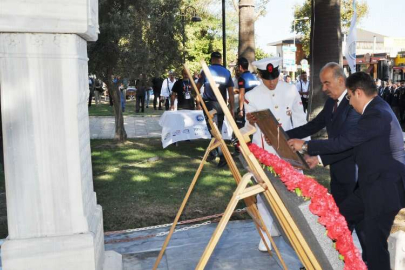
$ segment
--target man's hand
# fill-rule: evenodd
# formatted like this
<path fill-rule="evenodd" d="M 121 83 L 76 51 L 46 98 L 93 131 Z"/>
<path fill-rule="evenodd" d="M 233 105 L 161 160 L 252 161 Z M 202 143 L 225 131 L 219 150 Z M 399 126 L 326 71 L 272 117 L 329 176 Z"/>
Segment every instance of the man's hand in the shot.
<path fill-rule="evenodd" d="M 312 169 L 316 167 L 319 163 L 319 160 L 317 156 L 314 156 L 304 155 L 304 158 L 310 169 Z"/>
<path fill-rule="evenodd" d="M 254 126 L 254 125 L 257 121 L 257 120 L 253 114 L 249 113 L 246 114 L 246 119 L 250 124 Z"/>
<path fill-rule="evenodd" d="M 302 145 L 303 145 L 305 141 L 304 140 L 296 139 L 290 139 L 288 142 L 288 144 L 293 151 L 296 152 L 301 150 L 302 149 Z"/>
<path fill-rule="evenodd" d="M 243 116 L 243 110 L 241 110 L 240 112 L 239 110 L 238 117 L 242 118 Z"/>

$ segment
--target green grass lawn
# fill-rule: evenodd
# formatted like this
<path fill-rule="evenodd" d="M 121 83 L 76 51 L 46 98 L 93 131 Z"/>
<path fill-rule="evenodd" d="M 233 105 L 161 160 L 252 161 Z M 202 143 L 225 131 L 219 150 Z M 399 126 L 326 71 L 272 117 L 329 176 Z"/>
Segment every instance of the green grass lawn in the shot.
<path fill-rule="evenodd" d="M 133 100 L 127 100 L 126 103 L 126 109 L 124 113 L 122 114 L 125 116 L 152 116 L 156 115 L 159 116 L 163 114 L 164 110 L 154 110 L 153 107 L 153 101 L 149 103 L 149 108 L 145 108 L 145 112 L 143 113 L 135 113 L 135 101 Z M 94 100 L 91 107 L 89 107 L 89 116 L 114 116 L 113 107 L 109 105 L 109 101 L 105 102 L 103 98 L 102 104 L 96 105 L 95 106 Z"/>
<path fill-rule="evenodd" d="M 178 147 L 172 145 L 165 149 L 162 149 L 160 138 L 127 140 L 124 144 L 119 144 L 112 140 L 92 140 L 91 144 L 94 181 L 94 188 L 97 194 L 97 201 L 103 209 L 105 231 L 127 229 L 169 223 L 173 221 L 178 210 L 208 145 L 209 140 L 197 140 L 189 142 L 181 142 Z M 228 168 L 218 169 L 214 163 L 206 163 L 181 219 L 185 220 L 220 213 L 224 211 L 236 187 L 235 182 Z M 6 238 L 7 232 L 4 171 L 0 164 L 0 238 Z M 317 178 L 322 185 L 329 186 L 329 170 L 319 166 L 314 170 L 305 173 Z M 238 214 L 232 219 L 242 219 L 249 218 L 246 214 Z M 243 202 L 236 207 L 239 208 L 244 207 Z M 237 159 L 237 166 L 241 166 Z"/>
<path fill-rule="evenodd" d="M 98 203 L 102 205 L 104 213 L 104 226 L 106 231 L 134 228 L 168 223 L 172 222 L 178 210 L 202 158 L 209 141 L 203 140 L 180 143 L 178 147 L 172 145 L 163 150 L 159 139 L 137 139 L 128 141 L 124 144 L 117 144 L 113 141 L 99 140 L 92 140 L 92 154 L 95 190 L 98 198 Z M 181 219 L 185 220 L 224 212 L 236 186 L 235 182 L 228 168 L 219 169 L 212 163 L 206 163 L 192 195 Z M 323 185 L 329 186 L 329 170 L 320 167 L 312 172 L 312 176 L 317 177 Z M 233 217 L 237 219 L 246 218 L 246 215 Z M 242 203 L 237 207 L 244 207 Z M 237 161 L 238 167 L 242 166 Z"/>

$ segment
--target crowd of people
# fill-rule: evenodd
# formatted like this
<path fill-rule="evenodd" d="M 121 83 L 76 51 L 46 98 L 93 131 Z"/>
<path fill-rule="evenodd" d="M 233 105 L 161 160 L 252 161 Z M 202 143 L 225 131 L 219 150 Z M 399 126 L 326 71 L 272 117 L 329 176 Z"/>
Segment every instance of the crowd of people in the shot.
<path fill-rule="evenodd" d="M 362 256 L 369 269 L 390 269 L 387 239 L 396 214 L 405 206 L 405 157 L 403 137 L 400 124 L 405 122 L 405 80 L 398 83 L 375 81 L 366 73 L 356 72 L 347 78 L 341 66 L 336 63 L 328 63 L 321 69 L 319 77 L 323 92 L 328 96 L 323 108 L 313 120 L 307 122 L 307 112 L 310 84 L 306 72 L 302 72 L 297 80 L 293 82 L 290 76 L 281 73 L 281 57 L 267 58 L 250 63 L 244 56 L 239 58 L 234 69 L 234 75 L 222 65 L 222 56 L 218 51 L 211 54 L 209 69 L 220 92 L 239 128 L 249 125 L 255 125 L 256 120 L 250 112 L 269 108 L 290 139 L 289 144 L 292 149 L 303 154 L 309 167 L 314 168 L 319 164 L 330 167 L 331 193 L 341 213 L 345 218 L 351 231 L 356 230 L 363 251 Z M 190 79 L 186 70 L 182 70 L 181 77 L 176 79 L 174 72 L 170 71 L 166 79 L 154 78 L 149 82 L 143 74 L 136 83 L 136 113 L 144 112 L 145 100 L 148 108 L 150 93 L 154 93 L 153 106 L 154 110 L 188 110 L 201 109 L 201 104 L 197 104 L 191 81 L 195 82 L 208 110 L 216 110 L 216 124 L 221 131 L 224 121 L 224 113 L 204 72 L 196 73 Z M 259 195 L 257 201 L 258 209 L 272 236 L 279 234 L 262 199 Z M 254 143 L 271 153 L 278 154 L 269 141 L 258 128 L 252 137 Z M 90 90 L 89 105 L 94 94 L 97 104 L 104 84 L 100 81 L 90 78 L 89 83 Z M 210 152 L 208 162 L 219 158 L 218 168 L 227 164 L 219 148 Z M 325 128 L 328 136 L 328 140 L 310 140 L 310 136 Z M 119 78 L 114 79 L 114 84 L 121 83 L 120 92 L 124 92 L 124 87 Z M 266 246 L 262 240 L 259 244 L 259 250 L 266 251 Z M 256 68 L 257 74 L 249 72 L 250 64 Z M 123 110 L 125 110 L 125 95 L 121 95 Z M 267 246 L 272 247 L 265 235 Z"/>
<path fill-rule="evenodd" d="M 383 82 L 382 83 L 379 79 L 376 83 L 378 90 L 378 95 L 388 103 L 392 109 L 399 122 L 402 124 L 405 122 L 405 81 L 403 80 L 399 82 L 392 83 L 391 81 Z"/>

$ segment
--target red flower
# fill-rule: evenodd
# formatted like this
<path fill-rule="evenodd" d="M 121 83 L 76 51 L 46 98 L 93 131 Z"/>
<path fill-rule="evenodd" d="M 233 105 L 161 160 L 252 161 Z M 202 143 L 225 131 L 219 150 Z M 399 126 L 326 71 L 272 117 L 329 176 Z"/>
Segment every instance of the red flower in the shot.
<path fill-rule="evenodd" d="M 326 227 L 328 231 L 328 235 L 332 240 L 336 240 L 336 248 L 344 258 L 345 264 L 345 270 L 350 270 L 357 269 L 362 270 L 367 268 L 362 260 L 359 252 L 353 243 L 353 240 L 345 219 L 339 212 L 338 208 L 332 196 L 328 193 L 327 189 L 313 179 L 298 172 L 289 163 L 275 155 L 271 154 L 254 144 L 248 144 L 250 150 L 261 163 L 268 167 L 272 167 L 274 172 L 280 176 L 280 180 L 285 184 L 287 189 L 294 192 L 296 188 L 300 189 L 303 196 L 310 198 L 311 202 L 308 209 L 314 214 L 319 216 L 318 222 Z"/>

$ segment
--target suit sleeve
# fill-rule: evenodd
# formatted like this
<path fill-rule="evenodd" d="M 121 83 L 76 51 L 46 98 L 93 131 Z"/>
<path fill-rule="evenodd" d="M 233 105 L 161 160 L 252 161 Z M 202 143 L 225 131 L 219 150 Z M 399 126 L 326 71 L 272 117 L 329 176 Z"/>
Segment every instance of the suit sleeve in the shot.
<path fill-rule="evenodd" d="M 324 113 L 325 113 L 323 108 L 322 111 L 312 120 L 306 124 L 287 131 L 288 136 L 291 138 L 297 138 L 301 139 L 312 135 L 316 133 L 322 129 L 326 126 Z"/>
<path fill-rule="evenodd" d="M 387 129 L 385 121 L 384 121 L 380 112 L 376 110 L 373 110 L 366 114 L 362 116 L 359 121 L 355 128 L 350 131 L 342 133 L 339 137 L 333 138 L 326 140 L 313 140 L 308 142 L 308 154 L 312 156 L 317 155 L 330 154 L 339 153 L 350 149 L 378 136 L 382 133 Z"/>
<path fill-rule="evenodd" d="M 345 120 L 344 125 L 341 131 L 340 130 L 340 134 L 344 134 L 350 132 L 350 131 L 355 129 L 358 123 L 360 116 L 353 108 L 350 108 L 347 118 Z M 321 155 L 322 164 L 325 166 L 338 162 L 341 160 L 345 159 L 354 154 L 352 149 L 344 151 L 338 154 L 326 155 Z"/>

